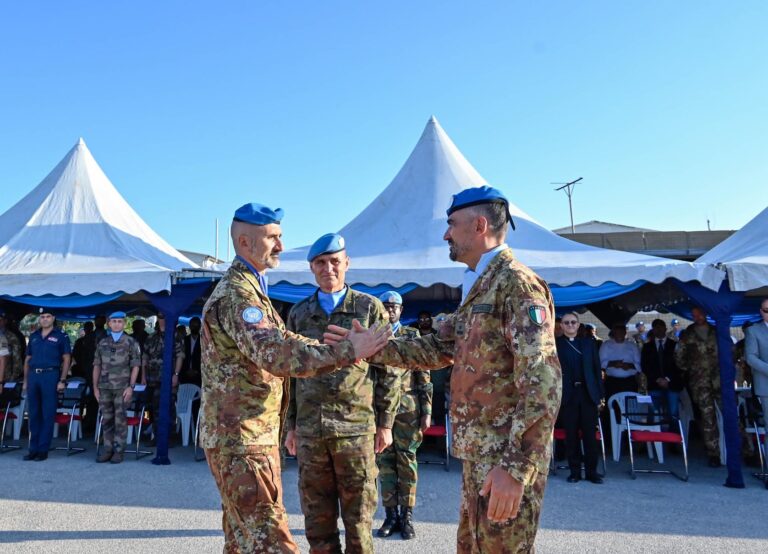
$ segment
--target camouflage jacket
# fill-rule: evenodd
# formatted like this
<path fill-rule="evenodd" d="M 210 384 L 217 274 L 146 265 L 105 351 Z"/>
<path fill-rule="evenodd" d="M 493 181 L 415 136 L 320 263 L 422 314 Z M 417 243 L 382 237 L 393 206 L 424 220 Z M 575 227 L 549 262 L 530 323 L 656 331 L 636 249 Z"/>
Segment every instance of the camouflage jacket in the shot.
<path fill-rule="evenodd" d="M 140 350 L 138 342 L 124 332 L 116 343 L 110 335 L 98 342 L 94 358 L 94 367 L 100 366 L 99 380 L 97 384 L 98 388 L 113 389 L 124 389 L 130 385 L 131 372 L 134 367 L 139 367 L 141 359 Z"/>
<path fill-rule="evenodd" d="M 9 355 L 6 360 L 5 377 L 5 381 L 10 382 L 15 382 L 23 379 L 23 361 L 22 348 L 18 338 L 13 332 L 7 332 L 1 335 L 7 340 L 7 347 L 9 351 Z"/>
<path fill-rule="evenodd" d="M 422 416 L 432 414 L 432 408 L 433 386 L 431 382 L 431 377 L 429 371 L 412 371 L 397 368 L 397 370 L 400 374 L 400 400 L 398 413 L 405 413 L 419 411 Z M 395 337 L 413 338 L 417 338 L 421 335 L 418 330 L 414 328 L 405 326 L 400 326 L 394 334 Z"/>
<path fill-rule="evenodd" d="M 298 435 L 313 437 L 343 437 L 373 434 L 377 427 L 392 428 L 399 404 L 398 371 L 379 365 L 370 365 L 363 360 L 343 368 L 338 372 L 292 383 L 292 395 L 288 413 L 287 428 L 296 430 Z M 348 329 L 352 327 L 352 321 L 356 319 L 365 327 L 388 322 L 388 315 L 379 300 L 367 294 L 349 289 L 344 299 L 329 316 L 320 307 L 317 292 L 294 306 L 289 313 L 287 324 L 289 329 L 304 336 L 320 340 L 329 324 L 337 325 Z"/>
<path fill-rule="evenodd" d="M 715 390 L 720 390 L 720 376 L 716 332 L 715 327 L 708 325 L 706 338 L 701 339 L 695 330 L 696 325 L 691 323 L 681 334 L 675 350 L 675 361 L 679 368 L 690 376 L 692 381 L 700 380 L 700 376 L 707 376 Z"/>
<path fill-rule="evenodd" d="M 370 360 L 402 367 L 440 368 L 452 363 L 450 415 L 453 428 L 452 455 L 465 460 L 503 466 L 518 482 L 529 486 L 540 472 L 546 474 L 550 458 L 552 432 L 560 404 L 562 375 L 554 340 L 554 310 L 552 297 L 546 282 L 514 258 L 510 248 L 498 253 L 477 280 L 460 307 L 440 325 L 437 333 L 414 339 L 395 339 Z"/>
<path fill-rule="evenodd" d="M 202 443 L 205 448 L 220 448 L 233 453 L 243 453 L 254 449 L 278 446 L 282 420 L 287 407 L 286 376 L 306 377 L 328 372 L 355 361 L 354 348 L 348 340 L 334 346 L 323 345 L 285 330 L 284 323 L 266 295 L 261 291 L 256 275 L 241 261 L 235 260 L 222 278 L 204 306 L 201 344 L 202 370 Z"/>
<path fill-rule="evenodd" d="M 142 358 L 146 373 L 145 377 L 147 384 L 157 384 L 161 382 L 162 378 L 162 373 L 164 342 L 164 333 L 158 329 L 145 341 Z M 184 357 L 183 348 L 183 341 L 179 340 L 178 337 L 174 337 L 174 354 L 172 362 L 172 368 L 176 360 Z"/>

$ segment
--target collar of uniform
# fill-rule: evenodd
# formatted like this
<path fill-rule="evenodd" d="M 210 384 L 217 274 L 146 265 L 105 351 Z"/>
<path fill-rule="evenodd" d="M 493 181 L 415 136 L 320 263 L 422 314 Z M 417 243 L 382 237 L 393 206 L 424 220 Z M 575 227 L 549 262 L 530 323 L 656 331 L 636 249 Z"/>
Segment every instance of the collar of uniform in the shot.
<path fill-rule="evenodd" d="M 462 303 L 462 305 L 466 304 L 471 298 L 482 292 L 486 291 L 489 287 L 492 277 L 497 270 L 505 264 L 514 260 L 512 249 L 508 245 L 504 245 L 505 247 L 498 252 L 492 259 L 480 275 Z"/>
<path fill-rule="evenodd" d="M 333 311 L 332 313 L 355 313 L 355 302 L 353 290 L 345 284 L 346 293 L 343 299 Z M 319 314 L 326 318 L 329 317 L 320 305 L 318 294 L 319 296 L 320 289 L 318 288 L 309 300 L 309 306 L 312 312 Z"/>
<path fill-rule="evenodd" d="M 258 275 L 241 257 L 235 257 L 228 271 L 234 274 L 238 274 L 252 286 L 257 291 L 260 296 L 266 296 L 262 290 L 258 279 Z"/>

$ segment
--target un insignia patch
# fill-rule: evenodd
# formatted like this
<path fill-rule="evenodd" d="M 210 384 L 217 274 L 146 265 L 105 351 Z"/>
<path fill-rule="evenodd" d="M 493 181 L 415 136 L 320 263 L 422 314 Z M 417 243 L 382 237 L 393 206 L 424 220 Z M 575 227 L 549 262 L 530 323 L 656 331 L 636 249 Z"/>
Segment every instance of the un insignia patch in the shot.
<path fill-rule="evenodd" d="M 528 315 L 532 322 L 538 326 L 540 326 L 544 324 L 547 318 L 547 312 L 545 307 L 540 305 L 533 305 L 528 308 Z"/>
<path fill-rule="evenodd" d="M 255 324 L 260 322 L 263 318 L 263 312 L 259 308 L 255 307 L 247 307 L 242 313 L 242 319 L 246 322 L 251 324 Z"/>

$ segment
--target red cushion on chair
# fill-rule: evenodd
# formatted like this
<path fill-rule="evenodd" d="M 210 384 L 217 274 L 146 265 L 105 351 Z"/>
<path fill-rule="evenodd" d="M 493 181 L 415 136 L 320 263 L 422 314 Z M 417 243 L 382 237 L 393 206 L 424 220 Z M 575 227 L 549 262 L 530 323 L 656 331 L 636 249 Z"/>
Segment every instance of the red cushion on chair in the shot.
<path fill-rule="evenodd" d="M 446 435 L 446 427 L 441 425 L 434 425 L 429 427 L 426 431 L 423 432 L 424 436 L 436 436 L 441 437 Z"/>
<path fill-rule="evenodd" d="M 136 426 L 140 423 L 140 418 L 137 416 L 126 417 L 126 424 L 129 426 Z"/>
<path fill-rule="evenodd" d="M 55 423 L 57 424 L 64 425 L 69 424 L 71 418 L 76 421 L 80 421 L 81 417 L 79 415 L 75 415 L 73 419 L 70 414 L 64 413 L 57 413 L 55 417 Z"/>
<path fill-rule="evenodd" d="M 640 430 L 636 431 L 631 431 L 631 440 L 639 442 L 652 442 L 675 443 L 679 444 L 683 442 L 681 435 L 677 433 L 657 431 L 645 431 Z"/>
<path fill-rule="evenodd" d="M 553 438 L 556 440 L 565 440 L 566 436 L 566 433 L 564 429 L 555 428 L 553 432 Z M 597 441 L 602 441 L 601 433 L 596 430 L 595 435 Z M 581 430 L 579 433 L 579 437 L 583 436 L 582 435 Z"/>
<path fill-rule="evenodd" d="M 10 412 L 8 414 L 8 419 L 11 420 L 17 419 L 16 413 Z M 4 412 L 0 412 L 0 421 L 1 421 L 5 418 L 5 414 Z"/>

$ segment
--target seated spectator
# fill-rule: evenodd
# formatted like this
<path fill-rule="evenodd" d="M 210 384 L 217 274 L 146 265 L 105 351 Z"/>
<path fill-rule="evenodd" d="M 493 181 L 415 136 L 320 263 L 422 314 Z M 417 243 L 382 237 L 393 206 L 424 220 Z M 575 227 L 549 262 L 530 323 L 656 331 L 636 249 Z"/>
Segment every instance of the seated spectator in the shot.
<path fill-rule="evenodd" d="M 678 409 L 679 401 L 679 395 L 684 386 L 682 375 L 675 362 L 674 353 L 676 342 L 668 338 L 666 324 L 662 319 L 655 319 L 652 324 L 651 338 L 643 347 L 641 354 L 641 368 L 647 379 L 649 393 L 653 400 L 654 406 L 658 409 L 663 409 L 671 416 L 676 418 L 680 415 Z"/>
<path fill-rule="evenodd" d="M 586 479 L 596 484 L 603 483 L 602 478 L 597 474 L 598 448 L 595 432 L 598 419 L 598 407 L 602 400 L 603 395 L 600 363 L 597 346 L 594 340 L 587 338 L 577 338 L 577 332 L 579 324 L 578 315 L 574 313 L 565 313 L 562 318 L 563 335 L 556 339 L 557 354 L 562 368 L 562 393 L 560 419 L 566 431 L 566 452 L 570 473 L 567 481 L 571 483 L 578 482 L 581 478 L 582 457 L 584 461 Z M 581 432 L 585 453 L 582 455 L 579 437 Z"/>
<path fill-rule="evenodd" d="M 613 324 L 610 339 L 604 342 L 599 352 L 601 365 L 606 374 L 605 387 L 605 393 L 608 400 L 614 394 L 621 392 L 638 392 L 638 386 L 637 376 L 641 373 L 640 365 L 640 352 L 634 342 L 626 340 L 626 326 L 622 323 L 618 322 Z"/>

